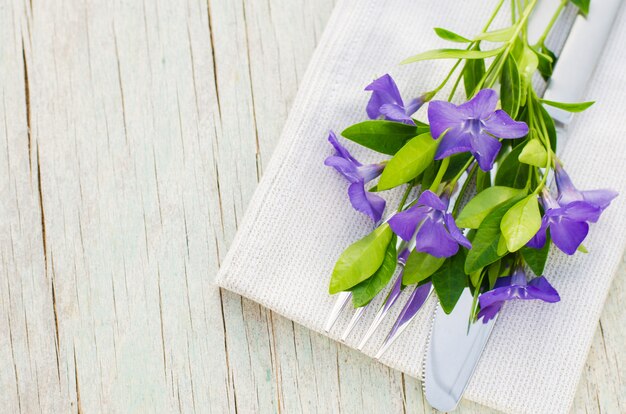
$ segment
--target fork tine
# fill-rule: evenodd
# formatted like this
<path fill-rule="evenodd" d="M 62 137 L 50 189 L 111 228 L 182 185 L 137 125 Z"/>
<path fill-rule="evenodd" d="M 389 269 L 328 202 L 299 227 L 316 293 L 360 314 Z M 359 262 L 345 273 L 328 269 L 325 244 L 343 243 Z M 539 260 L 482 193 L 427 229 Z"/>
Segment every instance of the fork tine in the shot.
<path fill-rule="evenodd" d="M 400 249 L 404 244 L 400 243 L 398 247 L 401 252 L 398 258 L 398 264 L 400 268 L 400 272 L 392 288 L 384 302 L 381 306 L 370 326 L 356 349 L 362 350 L 368 341 L 374 333 L 391 308 L 395 303 L 402 292 L 403 288 L 402 283 L 404 268 L 413 245 L 410 244 L 404 248 Z"/>
<path fill-rule="evenodd" d="M 400 273 L 393 287 L 385 301 L 380 308 L 367 331 L 356 349 L 362 350 L 365 346 L 368 341 L 375 332 L 391 308 L 397 300 L 400 295 L 402 291 L 402 273 Z"/>
<path fill-rule="evenodd" d="M 429 282 L 421 286 L 416 287 L 412 293 L 408 301 L 402 310 L 396 322 L 375 357 L 377 359 L 379 359 L 406 328 L 415 317 L 432 292 L 432 283 Z"/>
<path fill-rule="evenodd" d="M 351 292 L 340 292 L 327 320 L 324 328 L 327 333 L 330 331 L 338 319 L 342 311 L 352 296 Z M 366 306 L 364 306 L 357 311 L 353 316 L 346 330 L 342 335 L 341 340 L 345 340 L 361 317 L 364 315 Z M 404 243 L 401 239 L 398 243 L 398 250 L 402 250 L 402 252 L 398 258 L 398 264 L 403 268 L 407 258 L 410 249 L 401 249 Z M 391 215 L 386 219 L 377 223 L 377 226 L 388 221 L 393 215 Z M 400 281 L 402 276 L 400 275 Z M 394 303 L 392 302 L 390 306 Z"/>
<path fill-rule="evenodd" d="M 350 322 L 341 337 L 341 341 L 345 341 L 352 331 L 353 330 L 357 323 L 363 315 L 366 309 L 369 305 L 364 305 L 366 306 L 359 307 L 354 314 Z"/>
<path fill-rule="evenodd" d="M 350 300 L 352 295 L 351 292 L 341 292 L 336 296 L 338 296 L 336 301 L 327 320 L 324 328 L 327 333 L 331 330 L 334 325 L 339 317 L 343 309 L 347 304 Z"/>

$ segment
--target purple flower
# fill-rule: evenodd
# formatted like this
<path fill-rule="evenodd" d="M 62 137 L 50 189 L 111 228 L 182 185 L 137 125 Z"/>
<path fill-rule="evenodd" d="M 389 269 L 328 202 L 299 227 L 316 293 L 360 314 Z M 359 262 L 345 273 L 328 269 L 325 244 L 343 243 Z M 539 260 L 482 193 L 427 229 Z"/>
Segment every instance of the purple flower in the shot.
<path fill-rule="evenodd" d="M 459 243 L 470 250 L 471 244 L 457 226 L 453 217 L 447 210 L 449 201 L 445 196 L 443 200 L 434 193 L 428 190 L 422 193 L 415 205 L 404 211 L 397 213 L 389 220 L 389 224 L 395 233 L 405 241 L 410 241 L 414 236 L 416 241 L 414 250 L 427 253 L 435 257 L 450 257 L 458 253 Z"/>
<path fill-rule="evenodd" d="M 525 273 L 520 267 L 510 276 L 498 279 L 493 290 L 484 293 L 480 295 L 479 300 L 481 310 L 478 314 L 478 319 L 483 318 L 483 323 L 486 323 L 495 317 L 506 301 L 515 299 L 530 300 L 536 299 L 551 303 L 560 301 L 560 297 L 558 293 L 547 280 L 545 277 L 541 276 L 527 282 Z"/>
<path fill-rule="evenodd" d="M 382 216 L 386 203 L 383 198 L 375 194 L 366 191 L 365 184 L 379 176 L 384 168 L 384 164 L 377 164 L 363 165 L 359 162 L 349 153 L 347 149 L 340 144 L 334 132 L 330 131 L 328 140 L 333 146 L 336 151 L 335 155 L 327 157 L 324 164 L 333 167 L 351 183 L 348 189 L 348 195 L 354 209 L 369 216 L 374 222 L 378 222 Z"/>
<path fill-rule="evenodd" d="M 557 186 L 559 191 L 559 195 L 557 200 L 558 204 L 562 206 L 583 201 L 598 209 L 598 213 L 597 217 L 589 217 L 586 221 L 593 222 L 597 222 L 601 213 L 607 208 L 612 200 L 619 194 L 612 190 L 605 189 L 581 191 L 575 188 L 570 178 L 558 161 L 556 164 L 556 174 L 555 174 Z"/>
<path fill-rule="evenodd" d="M 415 123 L 410 116 L 417 111 L 424 103 L 423 97 L 412 100 L 405 106 L 396 84 L 388 73 L 375 80 L 364 89 L 373 92 L 366 108 L 367 113 L 370 119 L 377 119 L 381 117 L 385 119 L 412 125 Z"/>
<path fill-rule="evenodd" d="M 562 251 L 569 255 L 573 255 L 587 236 L 589 229 L 589 222 L 593 223 L 597 221 L 603 211 L 618 194 L 612 190 L 602 190 L 580 191 L 575 188 L 567 174 L 557 162 L 556 171 L 556 179 L 559 192 L 558 199 L 554 199 L 547 190 L 543 191 L 542 198 L 545 211 L 540 229 L 536 235 L 528 243 L 528 247 L 539 248 L 544 247 L 547 237 L 546 232 L 549 227 L 553 242 Z"/>
<path fill-rule="evenodd" d="M 501 147 L 501 143 L 494 137 L 509 139 L 522 137 L 528 134 L 528 126 L 523 122 L 514 121 L 504 110 L 495 110 L 499 98 L 493 89 L 483 89 L 471 100 L 458 106 L 444 101 L 434 101 L 429 104 L 428 117 L 433 138 L 437 139 L 443 135 L 435 156 L 437 160 L 445 158 L 456 153 L 469 151 L 475 156 L 481 169 L 485 171 L 491 170 L 497 155 Z"/>
<path fill-rule="evenodd" d="M 540 248 L 544 246 L 547 238 L 547 230 L 549 227 L 552 240 L 557 247 L 568 255 L 573 255 L 586 237 L 589 230 L 588 220 L 597 218 L 600 214 L 600 210 L 586 202 L 582 201 L 576 201 L 562 206 L 552 197 L 548 191 L 543 191 L 542 198 L 545 210 L 540 229 L 537 233 L 527 244 L 531 248 Z"/>

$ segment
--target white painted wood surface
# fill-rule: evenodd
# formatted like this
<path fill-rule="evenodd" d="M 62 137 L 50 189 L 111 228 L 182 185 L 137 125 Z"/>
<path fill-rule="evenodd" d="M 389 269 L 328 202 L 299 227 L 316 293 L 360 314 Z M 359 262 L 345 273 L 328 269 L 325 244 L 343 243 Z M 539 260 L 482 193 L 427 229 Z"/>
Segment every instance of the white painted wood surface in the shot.
<path fill-rule="evenodd" d="M 431 412 L 422 395 L 420 383 L 247 301 L 211 284 L 277 140 L 302 77 L 335 0 L 278 0 L 82 1 L 0 0 L 0 218 L 0 404 L 3 412 L 288 412 Z M 577 394 L 574 412 L 613 413 L 626 411 L 625 311 L 626 267 L 622 266 L 606 305 Z M 487 412 L 486 408 L 463 401 L 459 413 Z"/>

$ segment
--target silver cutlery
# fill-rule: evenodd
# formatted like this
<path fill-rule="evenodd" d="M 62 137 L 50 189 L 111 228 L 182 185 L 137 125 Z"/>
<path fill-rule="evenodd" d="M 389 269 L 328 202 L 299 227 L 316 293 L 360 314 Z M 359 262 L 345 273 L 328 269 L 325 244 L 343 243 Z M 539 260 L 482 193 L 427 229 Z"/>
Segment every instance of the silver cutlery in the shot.
<path fill-rule="evenodd" d="M 471 378 L 497 319 L 495 318 L 486 324 L 479 322 L 471 324 L 468 330 L 468 318 L 473 306 L 473 297 L 467 287 L 451 314 L 445 314 L 438 303 L 434 316 L 424 361 L 424 388 L 427 401 L 435 408 L 442 411 L 451 411 L 457 406 Z M 587 17 L 578 16 L 558 60 L 544 96 L 546 100 L 565 102 L 579 102 L 584 96 L 585 90 L 600 57 L 622 0 L 604 0 L 592 2 L 590 11 Z M 573 118 L 572 114 L 556 108 L 546 107 L 547 111 L 554 119 L 561 142 L 566 133 L 567 126 Z"/>

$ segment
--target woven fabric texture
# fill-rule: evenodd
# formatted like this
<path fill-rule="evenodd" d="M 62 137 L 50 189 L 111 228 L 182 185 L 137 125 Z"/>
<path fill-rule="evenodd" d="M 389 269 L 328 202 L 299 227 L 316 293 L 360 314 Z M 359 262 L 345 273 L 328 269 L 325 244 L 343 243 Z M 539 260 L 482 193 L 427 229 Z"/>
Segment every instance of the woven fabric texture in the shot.
<path fill-rule="evenodd" d="M 372 79 L 390 71 L 406 98 L 414 97 L 436 86 L 453 63 L 447 60 L 397 66 L 402 59 L 427 49 L 448 46 L 433 33 L 432 26 L 444 27 L 468 36 L 479 31 L 495 6 L 479 0 L 394 0 L 339 0 L 312 60 L 271 162 L 260 183 L 217 278 L 218 285 L 245 296 L 313 330 L 323 333 L 323 326 L 335 299 L 326 292 L 333 265 L 342 249 L 372 230 L 367 217 L 353 211 L 346 197 L 347 183 L 322 162 L 332 151 L 326 140 L 329 128 L 339 132 L 345 127 L 366 118 L 364 109 L 369 95 L 362 90 Z M 626 89 L 626 51 L 622 43 L 626 36 L 626 7 L 622 7 L 612 34 L 592 81 L 588 86 L 588 98 L 599 101 L 590 110 L 576 117 L 561 155 L 575 184 L 581 189 L 612 188 L 621 193 L 599 223 L 593 226 L 585 245 L 590 252 L 569 257 L 553 249 L 545 274 L 561 294 L 561 303 L 521 302 L 506 304 L 464 397 L 510 413 L 566 413 L 571 405 L 604 302 L 626 246 L 626 153 L 624 146 L 623 100 Z M 431 298 L 413 323 L 384 356 L 382 362 L 415 377 L 421 377 L 423 353 L 436 299 Z M 405 295 L 363 352 L 373 356 L 409 294 Z M 377 298 L 346 343 L 353 347 L 357 346 L 382 298 Z M 558 45 L 566 37 L 574 12 L 570 9 L 551 40 Z M 356 157 L 365 162 L 376 160 L 376 154 L 346 143 Z M 329 335 L 337 340 L 352 314 L 345 311 Z M 509 21 L 505 13 L 492 27 L 504 27 Z"/>

